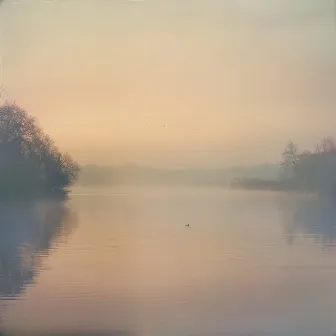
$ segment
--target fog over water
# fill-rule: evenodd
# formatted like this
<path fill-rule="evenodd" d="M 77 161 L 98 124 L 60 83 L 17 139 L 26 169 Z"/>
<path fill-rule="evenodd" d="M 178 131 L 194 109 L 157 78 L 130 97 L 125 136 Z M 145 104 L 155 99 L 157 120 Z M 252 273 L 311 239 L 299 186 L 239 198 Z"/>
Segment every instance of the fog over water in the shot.
<path fill-rule="evenodd" d="M 336 331 L 336 229 L 335 190 L 336 142 L 323 136 L 334 136 L 336 117 L 335 111 L 336 57 L 335 5 L 333 0 L 23 0 L 0 0 L 0 87 L 5 91 L 1 98 L 13 101 L 37 119 L 42 133 L 19 108 L 2 106 L 0 125 L 0 332 L 54 336 L 127 336 L 333 336 Z M 64 190 L 72 184 L 78 166 L 56 150 L 43 132 L 49 133 L 62 152 L 67 150 L 84 169 L 66 199 Z M 283 161 L 285 169 L 280 170 L 279 160 L 286 145 Z M 304 149 L 317 150 L 312 154 L 303 153 Z"/>
<path fill-rule="evenodd" d="M 334 318 L 336 296 L 335 277 L 336 217 L 334 208 L 311 197 L 262 192 L 237 192 L 211 188 L 195 188 L 124 187 L 107 190 L 91 189 L 74 192 L 67 204 L 44 202 L 29 204 L 14 204 L 1 208 L 1 236 L 0 259 L 4 270 L 0 285 L 2 326 L 7 331 L 19 330 L 39 334 L 79 334 L 131 335 L 235 335 L 300 336 L 333 335 L 336 329 Z"/>

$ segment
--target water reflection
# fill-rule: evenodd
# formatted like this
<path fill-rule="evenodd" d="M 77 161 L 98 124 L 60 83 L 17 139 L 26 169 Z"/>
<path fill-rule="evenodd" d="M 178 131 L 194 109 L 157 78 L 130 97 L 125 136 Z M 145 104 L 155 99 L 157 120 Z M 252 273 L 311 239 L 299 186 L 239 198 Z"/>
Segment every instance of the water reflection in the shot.
<path fill-rule="evenodd" d="M 311 196 L 302 196 L 288 199 L 286 202 L 282 200 L 280 207 L 282 214 L 286 239 L 289 244 L 294 244 L 298 236 L 302 236 L 306 238 L 310 238 L 324 247 L 331 247 L 336 246 L 336 201 L 328 199 L 322 199 Z"/>
<path fill-rule="evenodd" d="M 67 206 L 64 202 L 46 201 L 38 201 L 40 202 L 4 203 L 0 203 L 0 299 L 3 305 L 4 300 L 13 299 L 20 295 L 27 285 L 33 282 L 37 274 L 43 268 L 42 262 L 45 256 L 60 243 L 63 243 L 77 225 L 77 219 L 75 214 Z"/>

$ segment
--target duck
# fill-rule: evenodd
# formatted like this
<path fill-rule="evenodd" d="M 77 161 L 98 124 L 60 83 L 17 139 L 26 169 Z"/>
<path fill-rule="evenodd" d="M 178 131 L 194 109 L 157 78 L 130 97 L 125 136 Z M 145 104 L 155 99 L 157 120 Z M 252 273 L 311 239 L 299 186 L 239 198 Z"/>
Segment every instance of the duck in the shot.
<path fill-rule="evenodd" d="M 186 227 L 189 227 L 190 226 L 189 222 L 188 224 L 185 224 Z"/>

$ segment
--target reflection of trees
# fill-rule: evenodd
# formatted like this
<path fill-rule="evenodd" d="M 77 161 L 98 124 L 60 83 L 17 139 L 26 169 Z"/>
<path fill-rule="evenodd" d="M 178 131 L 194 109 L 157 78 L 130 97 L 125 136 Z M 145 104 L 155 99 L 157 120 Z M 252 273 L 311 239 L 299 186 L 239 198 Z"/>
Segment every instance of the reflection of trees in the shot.
<path fill-rule="evenodd" d="M 289 244 L 294 243 L 296 237 L 300 235 L 313 238 L 317 242 L 325 246 L 336 245 L 336 204 L 331 200 L 325 199 L 321 199 L 314 197 L 303 197 L 303 196 L 294 200 L 292 199 L 287 202 L 281 204 L 281 210 L 283 217 L 283 221 L 286 238 Z"/>
<path fill-rule="evenodd" d="M 62 202 L 46 201 L 40 202 L 4 203 L 0 203 L 0 300 L 12 299 L 19 295 L 23 291 L 27 284 L 31 283 L 36 275 L 40 270 L 43 257 L 47 255 L 57 244 L 69 236 L 77 223 L 75 214 Z"/>

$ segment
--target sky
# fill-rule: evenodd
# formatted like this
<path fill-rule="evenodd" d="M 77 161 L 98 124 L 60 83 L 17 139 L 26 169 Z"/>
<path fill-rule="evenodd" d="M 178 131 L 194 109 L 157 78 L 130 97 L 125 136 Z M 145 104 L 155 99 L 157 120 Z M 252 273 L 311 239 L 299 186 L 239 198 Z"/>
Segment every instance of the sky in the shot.
<path fill-rule="evenodd" d="M 145 0 L 141 1 L 105 0 L 4 0 L 0 10 L 2 73 L 1 80 L 8 96 L 37 118 L 44 130 L 51 135 L 62 150 L 68 151 L 81 163 L 116 164 L 127 162 L 160 166 L 219 166 L 273 162 L 280 158 L 281 151 L 288 140 L 293 140 L 303 148 L 310 147 L 325 135 L 335 135 L 336 40 L 334 0 Z"/>

